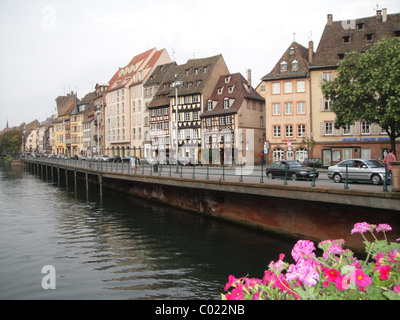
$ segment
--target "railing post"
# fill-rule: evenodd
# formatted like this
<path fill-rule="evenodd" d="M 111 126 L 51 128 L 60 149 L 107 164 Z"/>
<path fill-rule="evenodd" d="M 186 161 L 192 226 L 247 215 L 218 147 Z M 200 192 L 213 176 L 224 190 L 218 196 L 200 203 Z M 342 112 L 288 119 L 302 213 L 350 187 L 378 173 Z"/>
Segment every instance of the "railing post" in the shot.
<path fill-rule="evenodd" d="M 288 172 L 287 163 L 285 166 L 285 172 L 284 185 L 288 185 L 287 178 L 287 172 L 288 174 L 287 170 Z"/>
<path fill-rule="evenodd" d="M 345 180 L 344 189 L 349 189 L 348 182 L 348 165 L 346 165 L 346 176 Z"/>
<path fill-rule="evenodd" d="M 206 180 L 209 180 L 209 164 L 207 164 L 206 169 Z"/>
<path fill-rule="evenodd" d="M 311 185 L 312 187 L 316 187 L 315 178 L 316 180 L 316 173 L 315 166 L 313 166 L 313 176 Z"/>
<path fill-rule="evenodd" d="M 225 168 L 224 164 L 222 164 L 223 172 L 222 177 L 222 181 L 225 181 Z"/>
<path fill-rule="evenodd" d="M 261 170 L 260 183 L 264 183 L 263 176 L 263 162 L 261 162 Z"/>
<path fill-rule="evenodd" d="M 388 191 L 387 184 L 388 179 L 388 175 L 387 164 L 384 164 L 385 170 L 385 177 L 383 185 L 383 191 L 386 192 Z"/>

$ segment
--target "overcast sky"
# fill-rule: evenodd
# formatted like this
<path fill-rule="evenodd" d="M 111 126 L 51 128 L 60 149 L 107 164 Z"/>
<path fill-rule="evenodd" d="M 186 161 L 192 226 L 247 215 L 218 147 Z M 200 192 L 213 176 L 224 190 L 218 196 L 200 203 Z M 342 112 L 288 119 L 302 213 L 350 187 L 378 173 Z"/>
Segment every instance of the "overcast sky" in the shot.
<path fill-rule="evenodd" d="M 127 65 L 134 56 L 151 48 L 166 49 L 177 64 L 184 64 L 188 59 L 205 57 L 222 54 L 231 73 L 241 72 L 247 79 L 246 69 L 252 69 L 252 87 L 258 86 L 261 77 L 269 73 L 294 38 L 305 47 L 312 38 L 316 50 L 327 19 L 327 14 L 333 14 L 334 21 L 360 18 L 375 15 L 376 6 L 388 9 L 388 14 L 400 12 L 400 0 L 358 0 L 283 0 L 279 1 L 257 0 L 148 0 L 144 1 L 130 0 L 68 0 L 0 0 L 0 130 L 6 126 L 7 119 L 11 127 L 35 120 L 42 121 L 52 115 L 56 97 L 77 90 L 79 98 L 92 91 L 96 83 L 107 83 L 118 69 Z"/>

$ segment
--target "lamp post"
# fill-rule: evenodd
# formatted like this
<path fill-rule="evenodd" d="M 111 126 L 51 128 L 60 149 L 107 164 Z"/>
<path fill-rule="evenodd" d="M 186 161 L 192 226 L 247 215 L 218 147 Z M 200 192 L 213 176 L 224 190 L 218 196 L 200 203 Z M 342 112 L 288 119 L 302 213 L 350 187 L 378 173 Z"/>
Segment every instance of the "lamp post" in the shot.
<path fill-rule="evenodd" d="M 181 81 L 179 81 L 179 75 L 177 74 L 175 74 L 175 82 L 170 86 L 175 87 L 175 96 L 176 116 L 176 129 L 175 133 L 176 143 L 176 173 L 179 173 L 178 160 L 178 88 L 183 86 L 183 82 Z"/>
<path fill-rule="evenodd" d="M 99 128 L 100 124 L 99 122 L 100 108 L 98 105 L 96 109 L 97 123 L 97 155 L 99 155 L 99 146 L 100 148 L 99 141 Z"/>

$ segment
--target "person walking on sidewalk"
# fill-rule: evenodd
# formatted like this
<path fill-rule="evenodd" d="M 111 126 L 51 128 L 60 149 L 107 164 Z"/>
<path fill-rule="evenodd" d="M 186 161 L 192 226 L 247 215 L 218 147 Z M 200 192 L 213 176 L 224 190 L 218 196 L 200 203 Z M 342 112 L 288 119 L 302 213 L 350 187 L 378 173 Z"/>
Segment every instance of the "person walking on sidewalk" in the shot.
<path fill-rule="evenodd" d="M 392 175 L 392 167 L 391 163 L 396 161 L 396 156 L 394 154 L 392 149 L 389 149 L 389 152 L 385 157 L 383 161 L 384 164 L 387 165 L 387 169 L 388 175 L 387 180 L 390 180 Z"/>

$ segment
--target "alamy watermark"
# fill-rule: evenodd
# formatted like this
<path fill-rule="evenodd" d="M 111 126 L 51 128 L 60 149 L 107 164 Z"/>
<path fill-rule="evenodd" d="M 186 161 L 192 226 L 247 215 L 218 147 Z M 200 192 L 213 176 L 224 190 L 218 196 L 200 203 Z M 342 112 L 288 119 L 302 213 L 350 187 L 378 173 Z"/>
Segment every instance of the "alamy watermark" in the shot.
<path fill-rule="evenodd" d="M 41 11 L 42 15 L 41 24 L 42 28 L 46 30 L 54 30 L 56 27 L 56 10 L 54 6 L 50 5 L 45 5 L 47 6 L 43 6 Z"/>
<path fill-rule="evenodd" d="M 46 265 L 42 267 L 41 273 L 46 275 L 42 278 L 41 284 L 43 289 L 46 290 L 52 289 L 52 290 L 56 289 L 56 270 L 54 266 L 50 265 Z"/>

